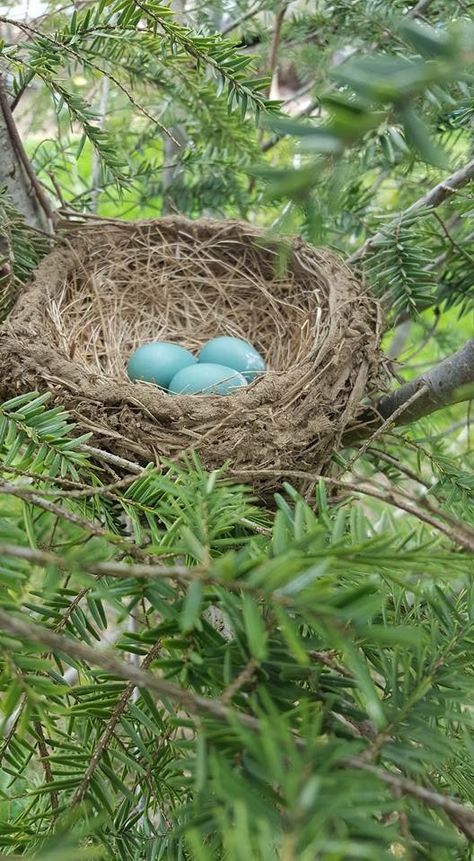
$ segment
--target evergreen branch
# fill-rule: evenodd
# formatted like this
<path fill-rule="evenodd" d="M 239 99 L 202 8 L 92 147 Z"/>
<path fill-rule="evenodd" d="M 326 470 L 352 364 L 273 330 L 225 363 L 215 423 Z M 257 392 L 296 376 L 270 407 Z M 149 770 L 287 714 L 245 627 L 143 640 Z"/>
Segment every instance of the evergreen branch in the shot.
<path fill-rule="evenodd" d="M 85 434 L 72 440 L 67 434 L 76 427 L 69 420 L 69 416 L 62 406 L 46 409 L 51 397 L 50 392 L 41 395 L 37 392 L 31 392 L 10 399 L 0 404 L 0 450 L 6 449 L 5 462 L 9 465 L 15 459 L 18 467 L 29 467 L 33 470 L 38 469 L 50 469 L 52 474 L 59 470 L 63 474 L 63 470 L 77 478 L 77 467 L 86 463 L 88 457 L 78 451 L 82 443 L 89 439 L 90 434 Z M 21 451 L 21 459 L 16 460 Z"/>
<path fill-rule="evenodd" d="M 243 686 L 249 683 L 253 679 L 255 672 L 258 667 L 258 663 L 254 657 L 252 656 L 242 670 L 223 692 L 220 699 L 223 704 L 228 705 Z"/>
<path fill-rule="evenodd" d="M 367 450 L 369 454 L 373 454 L 377 460 L 381 460 L 393 467 L 408 478 L 416 483 L 421 484 L 428 489 L 431 489 L 431 485 L 429 481 L 425 479 L 422 475 L 409 468 L 406 464 L 402 464 L 400 460 L 390 455 L 386 452 L 378 448 L 373 448 L 371 444 Z"/>
<path fill-rule="evenodd" d="M 83 643 L 52 631 L 35 623 L 26 622 L 6 611 L 0 609 L 0 630 L 26 642 L 47 647 L 48 651 L 64 654 L 71 658 L 93 666 L 98 666 L 112 675 L 132 683 L 134 687 L 142 687 L 149 690 L 159 698 L 166 698 L 193 715 L 203 714 L 218 720 L 227 721 L 233 716 L 245 727 L 254 731 L 259 729 L 259 721 L 251 715 L 233 711 L 218 700 L 209 698 L 196 694 L 150 672 L 137 667 L 116 657 L 111 651 L 100 651 Z"/>
<path fill-rule="evenodd" d="M 360 769 L 373 775 L 387 785 L 397 790 L 403 795 L 408 795 L 422 802 L 427 806 L 443 810 L 452 820 L 470 841 L 474 841 L 474 810 L 462 804 L 452 797 L 420 785 L 409 779 L 395 774 L 365 761 L 361 756 L 348 758 L 344 761 L 346 766 Z"/>
<path fill-rule="evenodd" d="M 135 687 L 145 688 L 160 699 L 164 698 L 195 716 L 204 715 L 216 720 L 228 723 L 236 722 L 253 733 L 262 733 L 262 725 L 260 720 L 249 714 L 230 708 L 217 699 L 208 698 L 190 691 L 155 675 L 148 670 L 139 669 L 117 658 L 110 652 L 101 651 L 32 623 L 24 621 L 0 609 L 0 629 L 21 641 L 46 646 L 51 652 L 67 654 L 70 658 L 95 666 L 99 666 L 113 676 L 127 680 Z M 428 807 L 441 810 L 451 817 L 469 838 L 474 835 L 474 811 L 453 797 L 419 785 L 414 781 L 367 762 L 361 756 L 343 757 L 340 763 L 340 768 L 352 768 L 370 773 L 384 784 L 420 801 Z M 305 749 L 305 740 L 293 735 L 295 746 Z"/>
<path fill-rule="evenodd" d="M 432 257 L 431 249 L 424 243 L 417 230 L 422 219 L 430 215 L 431 210 L 421 210 L 410 215 L 402 214 L 397 221 L 392 221 L 380 231 L 381 239 L 376 247 L 365 260 L 365 272 L 374 292 L 381 297 L 382 307 L 387 308 L 397 318 L 409 309 L 412 314 L 417 312 L 419 308 L 432 302 L 432 297 L 436 287 L 436 281 L 429 268 Z"/>
<path fill-rule="evenodd" d="M 346 262 L 351 265 L 357 262 L 376 247 L 381 242 L 385 239 L 387 232 L 399 225 L 400 221 L 418 210 L 436 208 L 458 190 L 470 183 L 474 178 L 474 158 L 468 163 L 446 179 L 442 181 L 408 207 L 405 211 L 390 221 L 383 229 L 367 239 L 362 246 L 351 255 Z"/>
<path fill-rule="evenodd" d="M 402 416 L 407 412 L 414 403 L 419 401 L 428 392 L 428 387 L 425 383 L 421 382 L 411 393 L 406 399 L 402 401 L 376 429 L 371 433 L 369 438 L 350 460 L 346 468 L 348 472 L 356 460 L 360 458 L 376 440 L 398 422 L 402 424 Z"/>
<path fill-rule="evenodd" d="M 262 10 L 264 5 L 263 3 L 260 3 L 253 7 L 234 21 L 221 30 L 221 35 L 226 36 L 235 29 L 239 27 L 248 20 L 256 16 Z"/>
<path fill-rule="evenodd" d="M 116 467 L 127 470 L 136 474 L 141 474 L 144 470 L 144 468 L 129 460 L 101 449 L 89 445 L 84 443 L 84 444 L 79 445 L 79 449 L 88 455 Z"/>
<path fill-rule="evenodd" d="M 113 534 L 98 524 L 44 498 L 27 488 L 6 482 L 0 482 L 0 495 L 3 494 L 21 499 L 61 519 L 65 520 L 82 529 L 90 536 L 105 538 L 113 545 L 131 557 L 140 559 L 147 558 L 146 552 L 132 541 Z"/>
<path fill-rule="evenodd" d="M 228 84 L 232 93 L 241 98 L 245 106 L 248 100 L 252 101 L 257 109 L 271 109 L 275 106 L 258 92 L 266 82 L 261 80 L 254 82 L 245 79 L 242 70 L 246 70 L 251 62 L 251 58 L 235 53 L 235 47 L 232 42 L 224 40 L 219 33 L 217 37 L 198 37 L 188 29 L 170 20 L 170 12 L 169 7 L 163 7 L 147 1 L 131 0 L 131 5 L 138 7 L 146 16 L 160 26 L 166 35 L 173 41 L 179 43 L 185 52 L 196 60 L 214 69 Z"/>
<path fill-rule="evenodd" d="M 416 501 L 412 499 L 409 495 L 393 489 L 383 492 L 366 484 L 358 484 L 316 473 L 312 473 L 296 470 L 285 470 L 285 478 L 302 478 L 316 482 L 323 481 L 330 485 L 342 488 L 354 493 L 366 495 L 406 512 L 435 529 L 447 537 L 454 543 L 471 553 L 474 553 L 474 530 L 468 525 L 456 519 L 454 524 L 448 513 L 433 506 L 426 498 Z M 248 479 L 255 475 L 254 471 L 240 470 L 231 470 L 231 475 Z M 260 469 L 257 474 L 281 477 L 281 471 L 268 469 Z M 444 524 L 443 520 L 450 521 Z"/>
<path fill-rule="evenodd" d="M 425 265 L 424 271 L 429 272 L 437 269 L 453 257 L 455 252 L 458 251 L 462 257 L 470 256 L 465 250 L 458 240 L 456 243 L 450 243 L 449 247 L 439 254 Z M 439 302 L 441 303 L 444 298 L 438 291 L 437 295 L 426 297 L 426 299 L 421 298 L 416 304 L 417 310 L 419 312 L 426 310 Z M 396 320 L 396 327 L 406 322 L 413 319 L 412 309 L 405 309 L 398 314 Z M 468 246 L 474 241 L 474 231 L 464 237 L 462 241 Z"/>
<path fill-rule="evenodd" d="M 48 252 L 50 237 L 37 231 L 32 225 L 28 224 L 19 209 L 26 210 L 22 203 L 23 198 L 15 195 L 16 207 L 6 189 L 0 189 L 0 323 L 7 316 L 16 298 L 17 291 L 21 284 L 27 281 L 43 256 Z"/>
<path fill-rule="evenodd" d="M 38 741 L 38 748 L 47 783 L 52 783 L 53 779 L 53 775 L 49 758 L 49 754 L 42 726 L 40 720 L 34 720 L 33 725 Z M 51 806 L 53 811 L 57 812 L 59 804 L 58 793 L 52 788 L 50 792 Z"/>
<path fill-rule="evenodd" d="M 90 782 L 99 763 L 106 750 L 118 723 L 126 709 L 129 701 L 136 687 L 131 680 L 127 685 L 119 698 L 115 708 L 95 748 L 83 778 L 75 793 L 71 802 L 71 808 L 82 802 L 86 795 Z M 157 641 L 152 647 L 144 658 L 140 666 L 140 671 L 147 671 L 161 650 L 161 641 Z"/>
<path fill-rule="evenodd" d="M 27 488 L 6 482 L 0 482 L 0 494 L 18 498 L 28 502 L 40 508 L 45 511 L 68 521 L 73 524 L 78 526 L 89 534 L 95 537 L 106 537 L 116 542 L 118 536 L 112 536 L 104 528 L 93 522 L 77 514 L 63 508 L 43 498 L 36 493 Z M 136 552 L 137 547 L 130 541 L 129 552 Z"/>
<path fill-rule="evenodd" d="M 57 487 L 47 488 L 41 488 L 41 493 L 45 495 L 52 495 L 56 498 L 75 499 L 103 496 L 112 500 L 120 500 L 120 496 L 115 492 L 120 489 L 125 489 L 137 481 L 137 475 L 126 476 L 111 483 L 102 485 L 89 486 L 82 484 L 71 489 L 66 489 L 62 490 Z M 23 471 L 17 471 L 11 467 L 13 471 L 32 478 L 37 481 L 40 480 L 48 480 L 48 476 L 39 476 L 33 473 L 27 473 Z M 58 479 L 55 477 L 51 479 L 54 485 Z M 0 473 L 3 468 L 0 464 Z M 58 483 L 62 483 L 60 479 Z"/>
<path fill-rule="evenodd" d="M 128 580 L 132 578 L 147 581 L 157 578 L 167 578 L 188 584 L 197 581 L 209 586 L 217 586 L 225 588 L 236 593 L 247 592 L 261 599 L 269 595 L 261 589 L 253 586 L 245 580 L 228 580 L 224 582 L 208 572 L 207 567 L 197 566 L 191 567 L 179 564 L 170 565 L 144 564 L 131 564 L 113 561 L 92 563 L 82 560 L 80 564 L 81 571 L 92 576 L 105 577 Z M 44 567 L 53 565 L 62 571 L 70 571 L 76 569 L 79 563 L 77 559 L 72 560 L 49 551 L 5 543 L 0 543 L 0 556 L 9 557 L 25 560 Z M 294 606 L 293 600 L 285 595 L 274 592 L 270 597 L 273 602 L 283 606 Z M 90 590 L 86 587 L 74 600 L 81 598 Z"/>
<path fill-rule="evenodd" d="M 131 104 L 165 134 L 179 147 L 179 143 L 174 137 L 170 130 L 165 127 L 158 119 L 151 114 L 139 103 L 135 99 L 127 87 L 115 76 L 111 73 L 110 69 L 104 69 L 88 57 L 81 54 L 70 46 L 65 39 L 61 40 L 56 39 L 43 32 L 36 30 L 29 25 L 22 22 L 15 22 L 11 21 L 8 23 L 13 24 L 32 36 L 39 38 L 39 46 L 41 46 L 41 41 L 45 41 L 51 45 L 55 50 L 62 50 L 78 62 L 83 65 L 97 72 L 108 79 L 123 92 Z M 35 63 L 35 72 L 41 76 L 43 70 Z M 98 133 L 103 133 L 100 125 L 96 127 Z M 60 94 L 64 94 L 65 90 L 61 87 Z M 53 86 L 58 87 L 58 83 L 54 81 Z M 86 35 L 93 35 L 93 31 L 85 34 Z"/>

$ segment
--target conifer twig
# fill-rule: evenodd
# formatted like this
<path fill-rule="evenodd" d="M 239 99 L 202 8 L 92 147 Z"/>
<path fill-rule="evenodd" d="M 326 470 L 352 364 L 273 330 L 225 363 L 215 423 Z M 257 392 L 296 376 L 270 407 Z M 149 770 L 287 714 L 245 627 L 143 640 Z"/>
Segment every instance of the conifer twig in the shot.
<path fill-rule="evenodd" d="M 113 735 L 116 726 L 125 711 L 129 701 L 136 687 L 134 683 L 130 680 L 118 700 L 114 710 L 110 718 L 107 723 L 94 751 L 82 780 L 73 797 L 71 804 L 73 807 L 82 802 L 87 792 L 90 782 L 99 763 Z M 159 653 L 161 646 L 161 641 L 157 641 L 152 647 L 144 658 L 140 666 L 140 670 L 147 670 Z"/>
<path fill-rule="evenodd" d="M 448 177 L 440 182 L 405 210 L 390 221 L 383 229 L 370 237 L 345 261 L 351 265 L 357 262 L 376 247 L 385 238 L 387 233 L 405 218 L 414 212 L 421 209 L 428 209 L 437 207 L 458 190 L 464 187 L 474 179 L 474 158 L 471 161 Z"/>
<path fill-rule="evenodd" d="M 61 652 L 76 660 L 83 661 L 93 666 L 98 666 L 113 675 L 131 682 L 136 686 L 146 688 L 160 699 L 164 697 L 183 708 L 190 714 L 196 716 L 203 714 L 220 721 L 236 721 L 253 732 L 259 733 L 263 730 L 260 720 L 252 715 L 230 708 L 217 699 L 208 698 L 184 688 L 119 659 L 111 652 L 99 652 L 92 647 L 58 634 L 37 624 L 24 621 L 4 610 L 0 610 L 0 630 L 27 642 L 43 645 L 52 651 Z M 474 838 L 474 810 L 448 795 L 418 784 L 412 780 L 365 761 L 359 755 L 342 759 L 339 765 L 343 768 L 352 768 L 369 773 L 391 788 L 420 801 L 428 807 L 444 811 L 470 841 Z M 298 748 L 306 748 L 305 740 L 295 736 L 294 741 Z"/>

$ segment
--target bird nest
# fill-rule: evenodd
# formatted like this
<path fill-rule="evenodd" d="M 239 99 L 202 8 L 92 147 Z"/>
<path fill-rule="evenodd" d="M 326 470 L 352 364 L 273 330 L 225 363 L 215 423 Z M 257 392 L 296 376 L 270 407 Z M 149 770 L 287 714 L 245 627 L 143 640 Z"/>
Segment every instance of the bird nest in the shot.
<path fill-rule="evenodd" d="M 284 476 L 289 471 L 321 471 L 326 467 L 363 398 L 377 391 L 379 379 L 379 314 L 376 303 L 336 254 L 310 246 L 298 238 L 288 241 L 271 239 L 257 228 L 239 222 L 169 217 L 154 221 L 129 223 L 93 221 L 69 229 L 66 240 L 43 260 L 0 332 L 1 394 L 5 397 L 32 390 L 50 390 L 57 401 L 65 405 L 81 430 L 92 432 L 95 443 L 114 453 L 145 462 L 179 458 L 184 452 L 197 451 L 208 469 L 228 463 L 258 481 L 259 473 Z M 233 335 L 249 341 L 263 354 L 269 371 L 247 387 L 227 396 L 173 396 L 150 384 L 130 382 L 126 373 L 127 360 L 136 347 L 150 340 L 170 340 L 195 351 L 207 340 L 218 335 Z"/>

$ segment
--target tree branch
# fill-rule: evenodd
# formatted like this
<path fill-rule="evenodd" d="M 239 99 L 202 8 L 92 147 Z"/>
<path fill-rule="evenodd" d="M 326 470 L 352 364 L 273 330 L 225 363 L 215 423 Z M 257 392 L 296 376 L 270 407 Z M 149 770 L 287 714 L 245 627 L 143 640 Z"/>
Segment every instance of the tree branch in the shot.
<path fill-rule="evenodd" d="M 396 488 L 383 491 L 377 489 L 367 484 L 360 484 L 330 477 L 317 473 L 311 473 L 300 470 L 285 470 L 283 474 L 285 479 L 298 478 L 314 481 L 323 481 L 333 486 L 342 488 L 351 493 L 362 494 L 404 511 L 437 530 L 451 541 L 470 553 L 474 553 L 474 529 L 464 522 L 452 517 L 449 513 L 434 506 L 428 498 L 416 499 Z M 230 471 L 231 475 L 249 480 L 254 476 L 254 472 L 239 469 Z M 269 475 L 282 478 L 282 471 L 271 469 L 263 469 L 258 471 L 258 475 Z M 280 603 L 283 596 L 277 596 Z M 276 594 L 271 597 L 275 600 Z M 242 584 L 243 581 L 236 581 Z"/>
<path fill-rule="evenodd" d="M 292 119 L 298 119 L 309 116 L 318 108 L 320 107 L 320 101 L 317 99 L 312 99 L 308 105 L 292 117 Z M 275 134 L 261 145 L 260 149 L 262 153 L 267 152 L 279 143 L 285 136 L 284 134 Z"/>
<path fill-rule="evenodd" d="M 343 445 L 351 445 L 376 433 L 384 422 L 389 424 L 392 416 L 394 425 L 402 425 L 413 422 L 445 407 L 474 398 L 474 339 L 471 339 L 458 351 L 415 379 L 403 385 L 392 393 L 381 399 L 376 406 L 364 410 L 357 419 L 357 425 L 349 428 L 343 438 Z M 414 397 L 419 392 L 419 397 Z"/>
<path fill-rule="evenodd" d="M 451 797 L 432 789 L 421 786 L 411 779 L 395 774 L 365 761 L 360 756 L 347 758 L 344 765 L 365 771 L 377 777 L 387 785 L 397 790 L 401 795 L 408 795 L 421 801 L 427 806 L 442 809 L 470 841 L 474 841 L 474 810 L 465 806 Z"/>
<path fill-rule="evenodd" d="M 24 621 L 4 610 L 0 610 L 0 631 L 7 633 L 22 641 L 45 646 L 50 651 L 64 654 L 75 660 L 81 661 L 92 666 L 98 666 L 112 675 L 130 682 L 136 687 L 142 687 L 147 689 L 160 699 L 164 698 L 181 707 L 193 715 L 206 714 L 214 719 L 227 721 L 232 716 L 236 717 L 242 725 L 254 731 L 259 729 L 259 721 L 250 715 L 233 711 L 216 699 L 212 699 L 196 694 L 150 672 L 137 667 L 116 657 L 111 651 L 101 651 L 34 623 Z"/>
<path fill-rule="evenodd" d="M 406 18 L 416 18 L 422 15 L 429 5 L 431 4 L 432 0 L 419 0 L 414 7 L 411 8 L 406 14 Z"/>
<path fill-rule="evenodd" d="M 231 32 L 239 27 L 243 23 L 259 14 L 262 10 L 262 3 L 259 3 L 254 7 L 249 10 L 239 18 L 231 22 L 221 30 L 221 36 L 225 37 Z"/>
<path fill-rule="evenodd" d="M 97 537 L 104 537 L 128 555 L 141 559 L 146 558 L 147 553 L 134 542 L 110 532 L 99 524 L 81 516 L 40 496 L 29 488 L 11 483 L 0 481 L 0 494 L 19 498 L 47 512 L 74 524 L 83 529 L 90 535 Z"/>
<path fill-rule="evenodd" d="M 470 183 L 474 178 L 474 158 L 469 163 L 438 184 L 415 202 L 403 212 L 399 214 L 387 224 L 383 231 L 378 232 L 366 240 L 362 246 L 347 259 L 347 264 L 354 264 L 371 251 L 385 238 L 386 234 L 406 217 L 417 210 L 422 209 L 436 208 L 459 189 Z"/>
<path fill-rule="evenodd" d="M 51 206 L 32 168 L 14 121 L 6 94 L 2 77 L 0 75 L 0 149 L 1 153 L 0 172 L 0 186 L 5 186 L 15 207 L 29 225 L 51 233 L 51 221 L 52 211 Z"/>
<path fill-rule="evenodd" d="M 262 730 L 261 722 L 253 716 L 228 707 L 218 700 L 199 695 L 155 675 L 147 670 L 140 669 L 119 659 L 111 652 L 99 652 L 92 647 L 58 634 L 37 624 L 26 622 L 0 609 L 0 629 L 25 642 L 43 645 L 53 652 L 61 652 L 76 660 L 83 661 L 92 666 L 98 666 L 115 676 L 132 682 L 134 686 L 146 688 L 160 699 L 164 698 L 186 710 L 189 714 L 196 715 L 204 714 L 218 721 L 237 721 L 246 728 L 259 734 Z M 352 768 L 370 773 L 384 784 L 420 801 L 428 807 L 443 810 L 470 840 L 474 835 L 474 811 L 451 796 L 419 785 L 414 781 L 367 762 L 358 756 L 344 758 L 340 763 L 341 768 Z M 304 749 L 306 745 L 305 739 L 294 736 L 294 742 L 297 747 Z"/>
<path fill-rule="evenodd" d="M 90 782 L 99 763 L 113 735 L 116 726 L 126 709 L 129 701 L 133 694 L 135 689 L 134 683 L 130 680 L 118 700 L 114 710 L 99 740 L 80 784 L 75 793 L 71 803 L 71 808 L 82 802 L 87 792 Z M 159 653 L 161 648 L 161 641 L 157 641 L 152 647 L 144 658 L 141 664 L 141 670 L 148 670 L 152 663 Z"/>
<path fill-rule="evenodd" d="M 278 50 L 280 42 L 283 22 L 287 9 L 287 4 L 284 4 L 276 14 L 275 18 L 275 22 L 270 49 L 269 60 L 269 72 L 271 80 L 270 90 L 273 90 L 274 83 L 274 79 L 278 72 Z"/>

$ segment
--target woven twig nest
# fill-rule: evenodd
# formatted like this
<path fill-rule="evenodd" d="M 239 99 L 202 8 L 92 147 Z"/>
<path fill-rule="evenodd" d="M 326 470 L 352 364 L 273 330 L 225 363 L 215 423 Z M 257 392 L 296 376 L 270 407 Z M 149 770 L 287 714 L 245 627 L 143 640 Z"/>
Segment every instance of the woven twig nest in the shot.
<path fill-rule="evenodd" d="M 251 226 L 237 222 L 168 217 L 157 221 L 133 223 L 94 221 L 70 230 L 66 241 L 44 259 L 0 332 L 1 394 L 5 397 L 31 390 L 51 390 L 83 430 L 92 431 L 95 443 L 119 455 L 146 461 L 174 458 L 191 449 L 198 452 L 209 469 L 230 461 L 238 470 L 264 471 L 323 470 L 363 397 L 374 392 L 378 383 L 378 307 L 343 263 L 330 251 L 315 249 L 297 238 L 284 246 Z M 230 396 L 173 396 L 150 384 L 130 382 L 126 374 L 126 360 L 138 345 L 157 338 L 176 342 L 195 351 L 209 338 L 227 333 L 250 341 L 265 357 L 269 369 L 265 376 Z"/>

